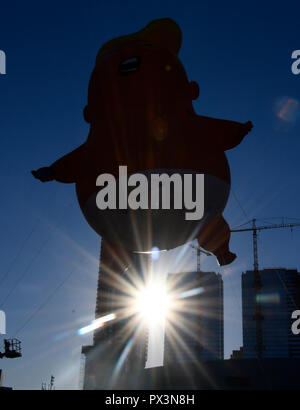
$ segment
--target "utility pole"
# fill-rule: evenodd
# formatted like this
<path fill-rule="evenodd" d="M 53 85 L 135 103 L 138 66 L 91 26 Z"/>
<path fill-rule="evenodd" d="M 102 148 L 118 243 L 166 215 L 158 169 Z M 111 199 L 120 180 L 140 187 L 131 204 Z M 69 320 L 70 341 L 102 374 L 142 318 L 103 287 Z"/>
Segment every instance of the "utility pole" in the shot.
<path fill-rule="evenodd" d="M 55 390 L 54 383 L 55 378 L 53 377 L 55 376 L 51 375 L 49 387 L 49 390 Z"/>
<path fill-rule="evenodd" d="M 55 390 L 54 382 L 55 378 L 53 375 L 51 375 L 50 382 L 48 385 L 48 389 L 47 387 L 47 383 L 43 382 L 42 381 L 41 390 Z"/>

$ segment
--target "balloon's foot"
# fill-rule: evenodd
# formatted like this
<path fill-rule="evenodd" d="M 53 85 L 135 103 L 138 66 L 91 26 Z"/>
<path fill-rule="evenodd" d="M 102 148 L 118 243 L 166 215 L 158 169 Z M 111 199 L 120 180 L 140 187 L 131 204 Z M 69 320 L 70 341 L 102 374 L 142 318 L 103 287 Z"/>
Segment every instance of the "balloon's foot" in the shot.
<path fill-rule="evenodd" d="M 229 251 L 225 254 L 219 255 L 218 254 L 217 259 L 219 266 L 222 266 L 227 265 L 233 262 L 236 259 L 237 255 Z"/>

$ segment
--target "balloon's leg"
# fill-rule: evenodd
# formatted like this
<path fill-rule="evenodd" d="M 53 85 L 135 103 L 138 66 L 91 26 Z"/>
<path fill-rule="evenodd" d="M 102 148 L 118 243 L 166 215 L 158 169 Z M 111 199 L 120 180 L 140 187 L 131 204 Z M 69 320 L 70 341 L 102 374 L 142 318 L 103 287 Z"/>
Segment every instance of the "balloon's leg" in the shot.
<path fill-rule="evenodd" d="M 230 230 L 229 226 L 221 214 L 207 224 L 199 233 L 197 237 L 198 244 L 204 249 L 214 254 L 216 257 L 220 266 L 228 265 L 236 259 L 236 255 L 229 250 Z"/>

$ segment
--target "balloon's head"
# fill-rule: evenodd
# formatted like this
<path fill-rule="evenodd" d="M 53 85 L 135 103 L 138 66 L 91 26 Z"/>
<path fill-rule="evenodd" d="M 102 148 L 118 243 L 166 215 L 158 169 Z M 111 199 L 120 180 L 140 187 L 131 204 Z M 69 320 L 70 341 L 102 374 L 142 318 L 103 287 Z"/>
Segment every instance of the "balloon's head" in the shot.
<path fill-rule="evenodd" d="M 145 108 L 150 115 L 159 116 L 168 115 L 171 111 L 175 116 L 190 109 L 192 100 L 196 99 L 199 94 L 198 84 L 194 82 L 189 83 L 185 70 L 178 57 L 182 37 L 180 28 L 174 21 L 168 18 L 151 21 L 147 26 L 138 32 L 110 40 L 101 47 L 97 55 L 95 67 L 90 80 L 89 89 L 88 106 L 84 111 L 85 120 L 90 123 L 99 120 L 103 121 L 103 116 L 120 116 L 124 108 L 134 107 Z"/>

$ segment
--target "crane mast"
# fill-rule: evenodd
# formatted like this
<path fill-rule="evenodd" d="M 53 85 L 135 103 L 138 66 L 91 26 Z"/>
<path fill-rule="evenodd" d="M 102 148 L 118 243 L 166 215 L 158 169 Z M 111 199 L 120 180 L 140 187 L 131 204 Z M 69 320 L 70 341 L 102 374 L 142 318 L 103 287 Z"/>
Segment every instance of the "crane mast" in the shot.
<path fill-rule="evenodd" d="M 189 244 L 191 245 L 189 246 L 197 251 L 197 272 L 199 272 L 201 271 L 200 267 L 201 268 L 200 264 L 201 260 L 201 253 L 205 254 L 207 256 L 211 256 L 211 253 L 208 252 L 203 250 L 200 246 L 194 246 L 193 244 Z"/>

